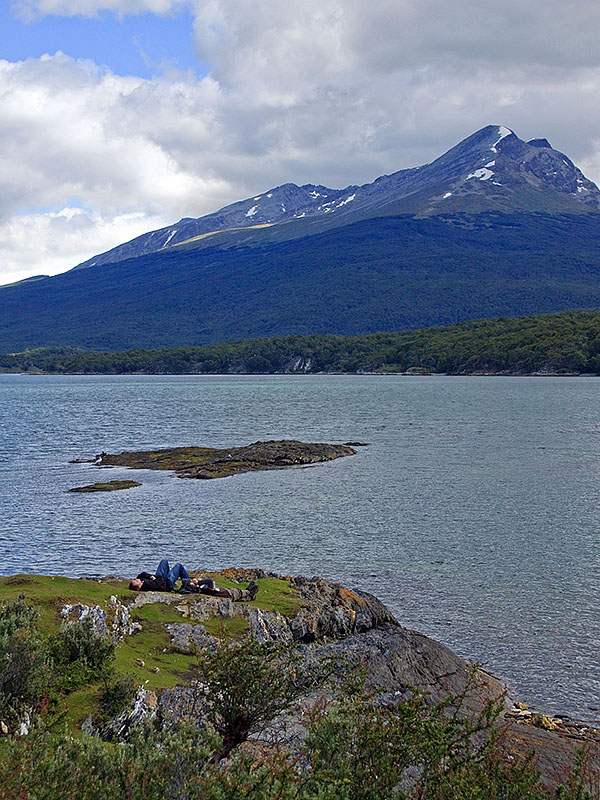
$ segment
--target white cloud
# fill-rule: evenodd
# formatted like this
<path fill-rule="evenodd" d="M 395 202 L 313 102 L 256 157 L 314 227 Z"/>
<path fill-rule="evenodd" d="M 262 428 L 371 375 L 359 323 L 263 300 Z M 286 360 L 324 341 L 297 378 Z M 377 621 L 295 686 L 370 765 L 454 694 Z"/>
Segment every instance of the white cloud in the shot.
<path fill-rule="evenodd" d="M 600 180 L 599 128 L 600 58 L 594 35 L 600 24 L 600 5 L 584 0 L 576 8 L 555 0 L 506 0 L 501 4 L 478 0 L 302 0 L 291 9 L 278 0 L 190 0 L 194 11 L 198 58 L 211 66 L 211 75 L 201 80 L 186 76 L 150 80 L 119 76 L 61 54 L 18 63 L 0 62 L 0 228 L 27 232 L 31 244 L 23 245 L 17 232 L 0 239 L 0 265 L 23 273 L 58 271 L 153 226 L 204 213 L 286 181 L 319 182 L 334 186 L 365 182 L 383 174 L 431 160 L 465 136 L 488 123 L 504 123 L 524 138 L 544 136 L 574 159 L 594 181 Z M 28 0 L 17 5 L 31 14 L 157 11 L 175 11 L 175 0 Z M 85 237 L 75 227 L 82 221 L 52 222 L 64 206 L 80 207 L 91 222 Z M 54 236 L 65 262 L 44 237 L 61 224 L 65 242 Z"/>
<path fill-rule="evenodd" d="M 2 274 L 2 283 L 10 283 L 31 275 L 48 274 L 64 271 L 66 265 L 74 265 L 87 259 L 92 252 L 104 252 L 119 241 L 131 239 L 150 229 L 163 226 L 168 221 L 163 218 L 139 213 L 124 214 L 107 217 L 78 208 L 66 207 L 57 212 L 39 212 L 10 218 L 0 224 L 0 240 L 2 244 L 0 250 L 11 255 L 9 266 Z"/>
<path fill-rule="evenodd" d="M 168 13 L 188 4 L 187 0 L 11 0 L 11 10 L 15 16 L 25 21 L 30 22 L 47 15 L 76 16 L 94 16 L 103 11 L 111 11 L 120 14 L 135 14 L 146 12 L 161 14 Z"/>

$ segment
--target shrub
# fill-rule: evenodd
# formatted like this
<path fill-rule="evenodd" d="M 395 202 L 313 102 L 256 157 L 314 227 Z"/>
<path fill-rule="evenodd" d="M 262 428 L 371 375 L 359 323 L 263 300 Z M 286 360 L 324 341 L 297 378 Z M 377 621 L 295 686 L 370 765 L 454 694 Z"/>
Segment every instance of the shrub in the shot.
<path fill-rule="evenodd" d="M 24 712 L 38 704 L 48 686 L 50 679 L 47 651 L 35 627 L 38 616 L 37 610 L 27 603 L 22 595 L 15 600 L 7 603 L 0 607 L 0 713 L 11 726 L 17 723 Z"/>
<path fill-rule="evenodd" d="M 143 726 L 133 733 L 129 742 L 118 746 L 109 744 L 95 737 L 74 738 L 64 733 L 37 730 L 27 737 L 18 737 L 4 742 L 0 756 L 0 800 L 6 800 L 130 800 L 203 800 L 217 800 L 218 795 L 202 795 L 201 778 L 207 770 L 216 744 L 204 732 L 184 727 L 159 732 L 151 726 Z M 203 781 L 208 787 L 212 781 Z"/>
<path fill-rule="evenodd" d="M 277 714 L 289 708 L 306 683 L 306 678 L 298 675 L 297 660 L 292 649 L 267 643 L 259 643 L 252 638 L 240 645 L 221 648 L 213 653 L 203 654 L 199 660 L 199 676 L 207 690 L 199 699 L 204 715 L 224 741 L 223 755 L 242 742 L 252 733 L 256 733 Z"/>
<path fill-rule="evenodd" d="M 102 719 L 111 719 L 119 715 L 131 702 L 135 693 L 135 682 L 132 676 L 125 674 L 117 674 L 110 682 L 106 681 L 104 689 L 100 692 L 99 702 Z"/>
<path fill-rule="evenodd" d="M 9 601 L 0 606 L 0 637 L 9 636 L 13 635 L 18 630 L 31 630 L 35 629 L 39 616 L 39 610 L 26 602 L 24 595 L 19 595 L 15 600 Z"/>
<path fill-rule="evenodd" d="M 96 633 L 92 622 L 88 617 L 83 620 L 63 623 L 58 633 L 53 639 L 52 645 L 53 653 L 58 663 L 67 664 L 79 662 L 95 674 L 99 674 L 109 663 L 114 656 L 115 645 L 113 641 L 106 636 Z"/>
<path fill-rule="evenodd" d="M 91 620 L 85 618 L 80 621 L 66 622 L 62 624 L 58 633 L 50 639 L 49 648 L 55 667 L 54 687 L 61 693 L 68 693 L 91 681 L 106 677 L 111 671 L 111 662 L 114 657 L 115 645 L 108 637 L 97 633 Z"/>

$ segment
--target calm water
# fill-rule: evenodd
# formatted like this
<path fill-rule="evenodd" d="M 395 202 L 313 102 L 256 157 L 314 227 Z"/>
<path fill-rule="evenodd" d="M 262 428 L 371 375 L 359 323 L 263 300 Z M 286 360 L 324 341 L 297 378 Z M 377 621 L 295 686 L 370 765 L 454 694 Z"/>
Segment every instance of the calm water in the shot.
<path fill-rule="evenodd" d="M 338 376 L 210 377 L 36 377 L 0 375 L 0 573 L 134 574 L 165 556 L 190 566 L 216 569 L 231 565 L 254 565 L 291 574 L 318 574 L 371 590 L 389 605 L 403 624 L 430 635 L 502 676 L 522 699 L 540 708 L 596 720 L 600 715 L 599 629 L 600 591 L 600 383 L 598 379 L 544 379 Z M 210 482 L 181 480 L 168 473 L 105 470 L 67 463 L 73 458 L 123 450 L 194 444 L 225 446 L 272 438 L 338 442 L 357 439 L 371 443 L 355 456 L 310 468 L 249 474 Z M 89 495 L 68 494 L 69 487 L 120 477 L 138 478 L 144 486 L 125 492 Z"/>

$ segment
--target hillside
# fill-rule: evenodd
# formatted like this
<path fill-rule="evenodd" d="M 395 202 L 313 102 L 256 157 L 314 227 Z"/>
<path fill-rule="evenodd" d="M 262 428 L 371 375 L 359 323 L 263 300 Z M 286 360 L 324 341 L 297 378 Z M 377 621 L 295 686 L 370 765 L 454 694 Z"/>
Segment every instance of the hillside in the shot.
<path fill-rule="evenodd" d="M 158 350 L 133 350 L 121 352 L 92 352 L 66 348 L 42 348 L 17 354 L 0 356 L 0 372 L 34 372 L 100 374 L 304 373 L 329 372 L 404 372 L 408 371 L 457 374 L 470 374 L 478 372 L 524 374 L 537 373 L 600 373 L 600 312 L 582 311 L 532 317 L 483 320 L 419 330 L 356 336 L 298 336 L 230 342 L 204 347 L 187 347 Z"/>
<path fill-rule="evenodd" d="M 562 310 L 600 307 L 600 217 L 595 214 L 555 218 L 545 215 L 526 216 L 497 214 L 430 218 L 388 217 L 361 222 L 304 239 L 276 244 L 266 248 L 166 252 L 86 270 L 72 271 L 53 278 L 0 289 L 0 352 L 13 352 L 40 346 L 72 346 L 102 350 L 208 344 L 232 339 L 299 334 L 356 334 L 454 323 L 473 318 L 535 314 Z"/>
<path fill-rule="evenodd" d="M 234 339 L 311 334 L 353 335 L 448 324 L 484 317 L 515 316 L 600 307 L 600 190 L 566 157 L 542 138 L 525 142 L 503 126 L 486 126 L 429 164 L 380 177 L 372 183 L 335 190 L 319 185 L 286 184 L 197 219 L 185 219 L 171 227 L 149 233 L 97 256 L 62 274 L 0 287 L 0 353 L 47 346 L 108 350 L 205 345 Z"/>

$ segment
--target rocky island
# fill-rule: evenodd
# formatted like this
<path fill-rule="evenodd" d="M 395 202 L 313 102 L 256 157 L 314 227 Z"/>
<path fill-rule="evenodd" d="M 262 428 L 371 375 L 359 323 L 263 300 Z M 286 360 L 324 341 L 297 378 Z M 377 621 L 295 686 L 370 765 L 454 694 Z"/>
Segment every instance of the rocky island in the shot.
<path fill-rule="evenodd" d="M 260 441 L 244 446 L 219 449 L 195 446 L 170 448 L 148 451 L 127 451 L 117 454 L 100 453 L 94 462 L 98 466 L 121 466 L 137 469 L 172 470 L 181 478 L 211 479 L 230 476 L 251 471 L 279 469 L 296 466 L 316 464 L 355 454 L 357 450 L 345 444 L 307 443 L 294 440 L 274 440 L 264 442 Z"/>
<path fill-rule="evenodd" d="M 108 492 L 122 490 L 136 487 L 142 485 L 140 482 L 126 480 L 122 481 L 115 481 L 101 482 L 79 487 L 75 487 L 68 490 L 70 492 L 79 493 Z"/>
<path fill-rule="evenodd" d="M 598 767 L 597 753 L 600 731 L 571 721 L 535 714 L 509 700 L 501 680 L 473 666 L 447 648 L 418 632 L 404 628 L 379 599 L 362 590 L 352 590 L 320 578 L 288 577 L 258 569 L 228 569 L 217 573 L 195 572 L 196 577 L 213 577 L 221 587 L 231 588 L 255 579 L 260 589 L 254 602 L 233 603 L 230 599 L 193 594 L 127 591 L 127 581 L 115 578 L 73 579 L 56 576 L 19 575 L 0 578 L 0 605 L 23 597 L 38 609 L 42 634 L 52 638 L 61 627 L 84 622 L 98 635 L 113 642 L 116 671 L 132 676 L 137 689 L 128 706 L 111 720 L 100 709 L 101 681 L 61 689 L 64 711 L 71 730 L 92 733 L 114 740 L 143 720 L 154 719 L 157 725 L 180 723 L 202 724 L 201 704 L 205 689 L 196 672 L 199 656 L 250 641 L 295 648 L 298 670 L 317 671 L 322 663 L 341 663 L 362 668 L 375 708 L 386 709 L 411 698 L 414 692 L 423 692 L 427 703 L 439 703 L 450 697 L 460 699 L 460 713 L 475 721 L 490 698 L 496 698 L 500 712 L 496 723 L 502 731 L 504 757 L 515 760 L 532 751 L 546 788 L 556 786 L 574 764 L 577 747 L 588 745 L 590 762 Z M 310 710 L 317 703 L 336 703 L 336 688 L 302 691 L 288 709 L 265 722 L 252 740 L 262 748 L 283 747 L 292 752 L 300 750 L 308 734 Z M 0 728 L 7 734 L 9 720 L 0 716 Z"/>

